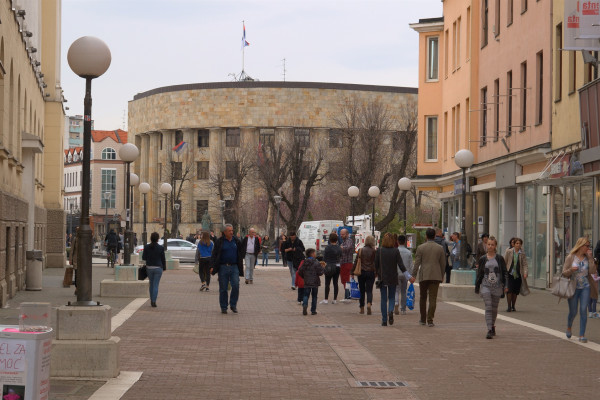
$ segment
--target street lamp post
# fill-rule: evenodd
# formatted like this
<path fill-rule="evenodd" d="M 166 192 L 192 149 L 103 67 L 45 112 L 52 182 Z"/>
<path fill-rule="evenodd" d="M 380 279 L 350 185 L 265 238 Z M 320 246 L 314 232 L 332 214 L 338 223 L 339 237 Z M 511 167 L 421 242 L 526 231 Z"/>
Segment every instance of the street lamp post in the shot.
<path fill-rule="evenodd" d="M 279 219 L 280 203 L 282 199 L 282 196 L 276 195 L 272 197 L 273 198 L 277 208 L 277 217 L 276 221 L 277 225 L 277 238 L 281 237 L 280 236 L 280 230 L 279 232 L 280 226 Z"/>
<path fill-rule="evenodd" d="M 108 212 L 109 204 L 111 196 L 111 192 L 109 191 L 107 191 L 103 193 L 104 200 L 105 202 L 105 219 L 104 223 L 105 229 L 105 236 L 108 232 Z"/>
<path fill-rule="evenodd" d="M 134 228 L 134 188 L 138 186 L 140 181 L 139 176 L 134 173 L 130 173 L 130 187 L 129 185 L 130 191 L 130 226 L 132 233 L 132 239 L 131 254 L 134 250 L 134 242 L 133 238 L 135 237 Z"/>
<path fill-rule="evenodd" d="M 355 222 L 355 217 L 354 204 L 355 198 L 359 196 L 360 191 L 358 187 L 354 186 L 352 186 L 348 188 L 348 194 L 350 198 L 351 202 L 352 225 L 352 229 L 353 241 L 354 243 L 354 238 L 356 233 L 354 228 Z"/>
<path fill-rule="evenodd" d="M 125 206 L 126 208 L 126 228 L 124 238 L 124 258 L 123 260 L 125 265 L 130 265 L 130 257 L 132 249 L 132 242 L 133 244 L 130 220 L 130 216 L 131 212 L 130 207 L 130 195 L 129 191 L 131 183 L 130 165 L 139 155 L 139 149 L 133 143 L 125 143 L 119 150 L 119 156 L 126 164 Z"/>
<path fill-rule="evenodd" d="M 410 179 L 406 177 L 402 177 L 398 182 L 398 188 L 404 192 L 404 208 L 403 212 L 404 226 L 404 234 L 406 237 L 407 231 L 407 195 L 412 186 L 412 183 Z"/>
<path fill-rule="evenodd" d="M 455 155 L 455 162 L 458 167 L 462 169 L 462 213 L 461 226 L 460 251 L 460 269 L 467 269 L 467 253 L 466 255 L 468 240 L 466 233 L 466 169 L 471 167 L 474 162 L 474 155 L 469 149 L 460 149 Z"/>
<path fill-rule="evenodd" d="M 374 221 L 375 215 L 375 199 L 379 196 L 380 192 L 380 189 L 376 186 L 371 186 L 368 190 L 368 194 L 373 200 L 373 209 L 371 222 L 372 226 L 372 234 L 374 237 L 374 231 L 375 219 Z"/>
<path fill-rule="evenodd" d="M 164 250 L 167 251 L 168 240 L 167 233 L 167 213 L 168 195 L 171 193 L 172 187 L 169 183 L 162 183 L 159 189 L 160 193 L 165 195 L 165 208 L 164 229 L 164 238 L 163 242 Z"/>
<path fill-rule="evenodd" d="M 223 200 L 219 200 L 219 205 L 221 210 L 222 224 L 222 230 L 224 226 L 225 225 L 224 216 L 224 210 L 226 202 Z"/>
<path fill-rule="evenodd" d="M 142 239 L 142 243 L 144 246 L 147 242 L 147 229 L 146 225 L 147 221 L 146 200 L 146 196 L 149 192 L 151 188 L 149 184 L 145 182 L 143 182 L 138 187 L 139 191 L 143 194 L 143 224 Z"/>
<path fill-rule="evenodd" d="M 78 274 L 77 302 L 73 305 L 82 306 L 98 305 L 92 301 L 92 231 L 89 218 L 90 174 L 91 139 L 91 114 L 92 108 L 91 85 L 92 80 L 104 74 L 110 65 L 111 61 L 111 55 L 108 46 L 100 39 L 89 36 L 85 36 L 78 39 L 70 46 L 67 56 L 69 65 L 73 72 L 86 80 L 86 91 L 84 101 L 84 119 L 82 177 L 82 194 L 80 224 L 78 235 L 78 252 L 77 256 Z"/>
<path fill-rule="evenodd" d="M 179 219 L 180 221 L 179 214 L 181 205 L 179 203 L 175 203 L 174 205 L 175 213 L 175 237 L 178 238 L 179 228 Z"/>

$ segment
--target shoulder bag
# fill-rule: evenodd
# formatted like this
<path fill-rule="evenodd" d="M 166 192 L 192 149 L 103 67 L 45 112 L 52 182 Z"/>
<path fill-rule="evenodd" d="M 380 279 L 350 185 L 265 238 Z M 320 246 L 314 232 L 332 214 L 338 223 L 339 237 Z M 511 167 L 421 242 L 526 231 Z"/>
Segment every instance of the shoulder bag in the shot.
<path fill-rule="evenodd" d="M 561 274 L 560 275 L 556 274 L 553 278 L 551 293 L 561 299 L 570 299 L 574 295 L 576 287 L 576 281 Z"/>
<path fill-rule="evenodd" d="M 360 276 L 362 271 L 361 270 L 361 255 L 362 249 L 360 249 L 358 253 L 357 259 L 356 266 L 354 270 L 354 275 L 356 276 Z"/>
<path fill-rule="evenodd" d="M 144 281 L 147 277 L 147 270 L 146 265 L 144 265 L 139 267 L 138 268 L 138 280 Z"/>

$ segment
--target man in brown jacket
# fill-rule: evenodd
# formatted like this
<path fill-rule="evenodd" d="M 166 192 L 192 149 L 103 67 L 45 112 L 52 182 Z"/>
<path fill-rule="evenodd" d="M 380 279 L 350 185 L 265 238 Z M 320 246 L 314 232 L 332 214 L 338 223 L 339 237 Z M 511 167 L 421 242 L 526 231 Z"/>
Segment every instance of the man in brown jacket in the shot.
<path fill-rule="evenodd" d="M 435 230 L 429 227 L 426 231 L 427 242 L 418 246 L 416 253 L 416 257 L 413 269 L 413 276 L 419 281 L 420 295 L 420 324 L 425 326 L 426 322 L 430 328 L 434 326 L 433 319 L 435 313 L 438 289 L 444 275 L 446 263 L 446 259 L 443 248 L 434 241 L 435 235 Z M 426 302 L 429 293 L 429 308 L 426 310 Z"/>

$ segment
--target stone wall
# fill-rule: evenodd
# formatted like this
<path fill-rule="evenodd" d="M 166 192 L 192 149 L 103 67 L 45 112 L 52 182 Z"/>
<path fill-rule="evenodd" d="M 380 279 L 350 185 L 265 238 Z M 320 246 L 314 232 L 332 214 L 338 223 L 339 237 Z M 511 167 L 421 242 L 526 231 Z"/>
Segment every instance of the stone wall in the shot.
<path fill-rule="evenodd" d="M 0 307 L 4 307 L 8 299 L 14 297 L 17 291 L 25 288 L 25 251 L 27 247 L 27 224 L 26 226 L 28 203 L 5 192 L 0 192 Z"/>

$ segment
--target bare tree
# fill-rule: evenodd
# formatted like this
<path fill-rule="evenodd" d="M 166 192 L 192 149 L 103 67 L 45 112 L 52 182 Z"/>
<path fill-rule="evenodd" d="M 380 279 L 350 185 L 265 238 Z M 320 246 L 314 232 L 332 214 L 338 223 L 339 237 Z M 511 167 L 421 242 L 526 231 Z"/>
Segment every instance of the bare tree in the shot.
<path fill-rule="evenodd" d="M 356 201 L 357 210 L 366 211 L 369 203 L 368 188 L 373 185 L 379 186 L 381 194 L 389 198 L 389 206 L 387 212 L 376 224 L 376 229 L 381 230 L 393 220 L 405 196 L 397 187 L 398 180 L 403 176 L 413 177 L 416 171 L 415 156 L 417 131 L 417 104 L 415 99 L 410 99 L 400 106 L 399 114 L 393 114 L 381 100 L 374 100 L 363 104 L 355 97 L 349 97 L 342 105 L 338 114 L 333 117 L 334 124 L 344 137 L 341 158 L 345 163 L 345 179 L 348 186 L 355 185 L 359 187 L 360 193 Z"/>
<path fill-rule="evenodd" d="M 239 230 L 241 221 L 242 194 L 245 187 L 249 181 L 250 176 L 256 164 L 256 151 L 254 146 L 246 146 L 242 145 L 237 147 L 226 147 L 221 149 L 216 161 L 210 169 L 209 178 L 214 191 L 220 200 L 230 200 L 232 205 L 226 210 L 230 220 L 227 221 Z"/>
<path fill-rule="evenodd" d="M 181 201 L 182 194 L 191 187 L 191 182 L 194 178 L 195 165 L 194 156 L 194 149 L 189 145 L 179 152 L 171 151 L 168 152 L 167 163 L 162 165 L 161 175 L 160 179 L 171 184 L 172 188 L 171 195 L 169 196 L 171 223 L 171 229 L 172 237 L 178 233 L 178 224 L 179 220 L 186 210 L 187 204 L 184 206 L 185 202 Z M 174 206 L 175 203 L 180 204 L 179 216 Z"/>
<path fill-rule="evenodd" d="M 291 135 L 281 136 L 283 137 L 276 146 L 263 146 L 259 151 L 259 159 L 257 171 L 258 180 L 266 191 L 271 205 L 276 206 L 274 199 L 275 194 L 281 196 L 280 217 L 289 230 L 296 229 L 301 223 L 306 213 L 312 189 L 321 184 L 328 172 L 323 169 L 324 152 L 319 142 L 309 147 L 305 141 L 297 139 L 292 131 Z"/>

